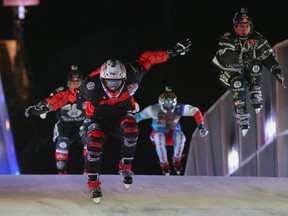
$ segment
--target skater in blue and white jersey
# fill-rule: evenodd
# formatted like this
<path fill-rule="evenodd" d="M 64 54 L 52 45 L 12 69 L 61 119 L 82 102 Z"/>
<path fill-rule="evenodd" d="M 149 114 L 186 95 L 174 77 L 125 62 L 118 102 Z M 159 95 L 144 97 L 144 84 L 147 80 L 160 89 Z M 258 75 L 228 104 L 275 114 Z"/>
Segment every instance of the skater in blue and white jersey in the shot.
<path fill-rule="evenodd" d="M 204 137 L 208 134 L 208 130 L 204 127 L 204 121 L 202 113 L 199 108 L 188 104 L 178 104 L 176 95 L 172 91 L 171 87 L 166 87 L 165 92 L 160 95 L 158 99 L 158 103 L 149 106 L 134 115 L 137 122 L 147 119 L 152 119 L 152 125 L 151 123 L 152 131 L 150 137 L 151 140 L 156 149 L 157 154 L 159 159 L 163 174 L 167 176 L 170 175 L 171 170 L 167 154 L 167 146 L 173 146 L 173 163 L 175 171 L 179 175 L 181 174 L 182 166 L 181 160 L 183 156 L 183 152 L 186 140 L 186 137 L 181 129 L 180 120 L 182 116 L 187 116 L 194 117 L 200 132 L 200 136 Z"/>

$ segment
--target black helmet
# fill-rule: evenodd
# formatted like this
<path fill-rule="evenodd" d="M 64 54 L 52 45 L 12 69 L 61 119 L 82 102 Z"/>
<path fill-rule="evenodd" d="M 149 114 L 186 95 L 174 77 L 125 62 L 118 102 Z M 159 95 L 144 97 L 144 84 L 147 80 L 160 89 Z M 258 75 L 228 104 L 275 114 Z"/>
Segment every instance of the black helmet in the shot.
<path fill-rule="evenodd" d="M 173 112 L 175 110 L 177 103 L 177 96 L 172 92 L 172 88 L 168 86 L 165 87 L 165 92 L 159 95 L 158 101 L 162 110 L 162 111 L 166 113 L 168 111 Z"/>
<path fill-rule="evenodd" d="M 250 34 L 253 32 L 253 22 L 251 17 L 248 12 L 248 8 L 246 8 L 242 7 L 240 11 L 236 12 L 233 19 L 233 25 L 234 27 L 238 25 L 238 24 L 242 24 L 242 23 L 246 24 L 246 23 L 250 24 L 250 29 L 251 27 Z"/>
<path fill-rule="evenodd" d="M 71 70 L 68 75 L 67 80 L 67 84 L 68 88 L 70 84 L 73 80 L 78 80 L 83 81 L 83 77 L 81 73 L 78 69 L 78 66 L 76 65 L 71 65 Z"/>

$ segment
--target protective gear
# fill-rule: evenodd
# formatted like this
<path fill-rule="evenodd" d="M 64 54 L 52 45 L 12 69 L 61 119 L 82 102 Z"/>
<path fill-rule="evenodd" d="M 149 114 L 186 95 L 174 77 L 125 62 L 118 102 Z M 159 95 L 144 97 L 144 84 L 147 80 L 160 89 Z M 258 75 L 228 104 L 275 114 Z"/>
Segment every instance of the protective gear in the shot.
<path fill-rule="evenodd" d="M 31 115 L 34 116 L 39 116 L 41 115 L 49 112 L 49 108 L 48 108 L 47 104 L 45 105 L 37 105 L 29 106 L 25 111 L 25 115 L 27 118 L 31 116 Z"/>
<path fill-rule="evenodd" d="M 160 103 L 161 110 L 165 113 L 169 112 L 173 112 L 175 110 L 177 103 L 177 97 L 172 91 L 171 87 L 166 86 L 165 91 L 164 93 L 160 94 L 159 98 L 158 99 L 159 105 Z"/>
<path fill-rule="evenodd" d="M 116 99 L 120 94 L 124 86 L 127 76 L 125 65 L 118 60 L 108 60 L 101 66 L 100 73 L 100 77 L 102 86 L 107 95 L 112 99 Z"/>
<path fill-rule="evenodd" d="M 244 8 L 242 7 L 240 11 L 235 13 L 234 17 L 233 18 L 233 23 L 234 29 L 236 28 L 238 24 L 249 24 L 250 26 L 250 30 L 247 35 L 246 35 L 243 37 L 242 35 L 238 35 L 237 31 L 235 31 L 236 35 L 244 38 L 241 38 L 244 39 L 253 33 L 253 24 L 251 16 L 248 13 L 248 8 Z"/>
<path fill-rule="evenodd" d="M 207 136 L 209 132 L 207 132 L 209 131 L 205 128 L 204 123 L 199 123 L 198 126 L 200 136 L 203 137 Z"/>
<path fill-rule="evenodd" d="M 67 168 L 69 153 L 70 142 L 69 138 L 65 137 L 60 137 L 56 140 L 56 144 L 55 157 L 56 165 L 58 172 L 58 174 L 65 173 L 67 174 Z M 54 139 L 53 141 L 55 142 Z"/>
<path fill-rule="evenodd" d="M 78 71 L 78 66 L 76 65 L 72 65 L 71 68 L 71 70 L 69 74 L 68 73 L 67 81 L 67 85 L 69 89 L 70 87 L 71 82 L 81 82 L 83 81 L 83 77 L 79 70 Z"/>
<path fill-rule="evenodd" d="M 250 61 L 252 62 L 248 65 L 247 66 L 244 71 L 244 76 L 247 81 L 251 87 L 249 88 L 260 88 L 260 87 L 262 83 L 262 72 L 261 74 L 262 69 L 262 65 L 261 61 L 257 60 L 253 60 L 255 61 Z"/>
<path fill-rule="evenodd" d="M 191 42 L 189 38 L 185 39 L 183 39 L 179 41 L 176 45 L 176 46 L 169 50 L 167 50 L 167 53 L 170 59 L 171 58 L 176 57 L 180 55 L 184 55 L 188 53 L 190 51 L 189 47 L 191 46 Z"/>

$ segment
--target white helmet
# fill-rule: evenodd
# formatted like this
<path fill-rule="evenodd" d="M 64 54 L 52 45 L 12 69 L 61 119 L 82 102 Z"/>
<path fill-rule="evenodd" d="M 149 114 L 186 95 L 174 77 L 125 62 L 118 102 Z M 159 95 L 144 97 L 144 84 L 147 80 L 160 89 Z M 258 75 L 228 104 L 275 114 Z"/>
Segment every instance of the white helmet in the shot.
<path fill-rule="evenodd" d="M 100 78 L 102 85 L 103 88 L 108 96 L 112 99 L 116 99 L 120 94 L 124 86 L 126 79 L 127 75 L 125 65 L 118 60 L 108 60 L 101 66 L 100 73 Z"/>

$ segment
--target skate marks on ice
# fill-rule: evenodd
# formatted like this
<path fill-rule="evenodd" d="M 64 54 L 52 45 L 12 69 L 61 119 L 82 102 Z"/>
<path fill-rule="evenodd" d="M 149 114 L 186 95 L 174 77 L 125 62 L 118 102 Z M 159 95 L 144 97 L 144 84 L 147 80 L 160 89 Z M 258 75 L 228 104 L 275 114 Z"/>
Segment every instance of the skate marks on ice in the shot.
<path fill-rule="evenodd" d="M 32 215 L 43 216 L 93 216 L 120 216 L 129 215 L 138 216 L 151 215 L 168 216 L 172 215 L 223 216 L 248 216 L 288 215 L 288 178 L 258 177 L 213 177 L 181 176 L 154 176 L 134 175 L 134 181 L 128 191 L 122 184 L 120 175 L 102 175 L 101 178 L 102 183 L 101 187 L 103 196 L 100 204 L 95 204 L 90 197 L 89 191 L 86 187 L 86 176 L 82 175 L 22 175 L 18 176 L 10 175 L 2 175 L 0 178 L 0 215 L 19 216 L 28 216 Z"/>

